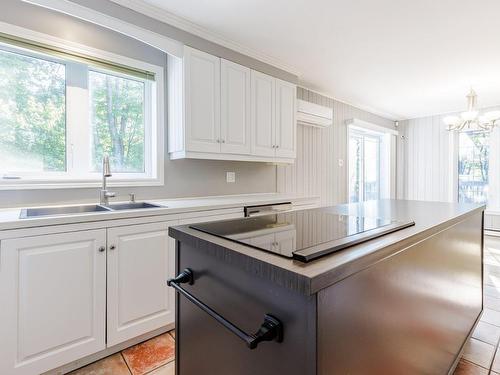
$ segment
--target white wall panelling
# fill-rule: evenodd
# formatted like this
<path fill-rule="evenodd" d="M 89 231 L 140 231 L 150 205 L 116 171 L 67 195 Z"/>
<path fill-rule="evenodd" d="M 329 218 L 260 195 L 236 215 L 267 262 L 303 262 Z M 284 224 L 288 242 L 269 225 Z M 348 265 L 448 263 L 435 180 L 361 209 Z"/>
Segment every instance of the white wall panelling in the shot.
<path fill-rule="evenodd" d="M 447 131 L 443 122 L 443 114 L 424 118 L 401 121 L 400 126 L 399 151 L 399 157 L 403 162 L 399 163 L 398 184 L 400 188 L 398 197 L 404 199 L 438 201 L 457 201 L 457 158 L 456 154 L 457 138 L 456 133 Z"/>
<path fill-rule="evenodd" d="M 398 198 L 403 199 L 455 202 L 458 198 L 458 133 L 447 131 L 442 119 L 449 114 L 442 114 L 433 116 L 401 121 L 399 130 L 401 136 L 398 141 Z M 485 227 L 500 230 L 500 222 L 498 214 L 498 207 L 500 207 L 500 168 L 499 164 L 500 156 L 500 129 L 495 129 L 491 135 L 490 150 L 490 180 L 488 206 L 487 214 L 485 218 Z M 500 106 L 486 109 L 493 110 L 500 109 Z"/>
<path fill-rule="evenodd" d="M 294 165 L 284 166 L 278 166 L 277 177 L 277 191 L 309 196 L 319 196 L 321 206 L 329 205 L 346 202 L 347 198 L 347 129 L 346 120 L 355 118 L 395 130 L 393 121 L 367 112 L 349 105 L 315 93 L 309 90 L 299 87 L 297 92 L 298 98 L 318 104 L 332 107 L 334 114 L 333 125 L 325 129 L 301 126 L 297 127 L 297 157 Z M 339 158 L 343 161 L 343 166 L 339 166 Z"/>

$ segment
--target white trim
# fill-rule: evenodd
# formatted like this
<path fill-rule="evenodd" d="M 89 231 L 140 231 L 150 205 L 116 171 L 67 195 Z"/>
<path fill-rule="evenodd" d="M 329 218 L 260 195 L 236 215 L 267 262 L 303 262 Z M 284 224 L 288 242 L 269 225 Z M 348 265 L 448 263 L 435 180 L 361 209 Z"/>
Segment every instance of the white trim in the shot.
<path fill-rule="evenodd" d="M 105 60 L 119 64 L 126 65 L 146 70 L 150 70 L 156 74 L 157 72 L 163 74 L 163 69 L 160 67 L 149 63 L 113 53 L 91 47 L 78 43 L 70 41 L 50 35 L 22 27 L 3 22 L 0 22 L 0 32 L 26 39 L 43 44 L 45 44 L 71 52 L 87 55 L 97 58 L 105 59 Z M 54 61 L 60 61 L 60 59 L 54 59 Z"/>
<path fill-rule="evenodd" d="M 349 161 L 349 142 L 352 134 L 362 135 L 380 137 L 379 152 L 379 195 L 380 199 L 384 199 L 395 198 L 397 192 L 396 189 L 397 178 L 396 167 L 396 139 L 398 131 L 354 118 L 344 121 L 347 126 L 346 138 L 346 148 L 347 152 L 345 174 L 346 182 L 346 196 L 349 200 L 350 185 L 349 172 L 350 159 Z"/>
<path fill-rule="evenodd" d="M 396 130 L 381 126 L 355 118 L 349 119 L 344 122 L 348 127 L 362 131 L 374 132 L 378 133 L 398 135 L 398 131 Z"/>
<path fill-rule="evenodd" d="M 175 151 L 170 153 L 170 160 L 185 159 L 185 158 L 196 159 L 221 160 L 238 161 L 261 162 L 275 164 L 295 164 L 295 158 L 270 157 L 238 154 L 213 153 L 205 152 Z"/>
<path fill-rule="evenodd" d="M 151 82 L 153 95 L 151 103 L 155 108 L 145 110 L 145 124 L 149 113 L 151 124 L 151 134 L 145 134 L 145 159 L 146 174 L 137 173 L 133 174 L 115 173 L 116 179 L 110 181 L 110 186 L 160 186 L 164 184 L 164 157 L 165 147 L 164 143 L 165 113 L 164 97 L 165 99 L 164 69 L 159 66 L 94 48 L 10 24 L 0 21 L 0 32 L 78 53 L 113 62 L 153 72 L 156 78 L 155 82 Z M 48 179 L 45 175 L 43 178 L 26 180 L 25 179 L 5 180 L 0 179 L 0 190 L 27 189 L 81 188 L 99 186 L 99 179 L 96 174 L 89 173 L 87 179 L 61 173 L 54 173 L 54 178 Z M 71 138 L 67 138 L 66 143 L 67 161 L 71 161 L 71 152 L 70 148 Z M 150 115 L 156 109 L 157 117 Z M 106 71 L 104 70 L 91 68 L 96 71 Z M 71 131 L 66 135 L 72 137 Z M 131 178 L 122 178 L 126 176 L 134 176 Z"/>
<path fill-rule="evenodd" d="M 10 183 L 0 184 L 0 191 L 11 190 L 43 190 L 83 188 L 94 188 L 102 186 L 102 180 L 75 180 L 65 179 L 59 182 L 55 180 L 45 181 L 38 181 L 30 180 L 32 181 L 14 180 L 17 184 Z M 142 187 L 163 186 L 164 182 L 159 179 L 146 179 L 148 178 L 133 180 L 114 180 L 112 176 L 107 183 L 108 187 Z"/>
<path fill-rule="evenodd" d="M 60 12 L 95 24 L 118 32 L 138 40 L 169 54 L 182 57 L 183 51 L 183 47 L 182 43 L 162 35 L 129 23 L 114 17 L 109 16 L 91 9 L 72 2 L 67 0 L 22 0 L 22 1 Z"/>
<path fill-rule="evenodd" d="M 300 75 L 300 70 L 296 67 L 286 63 L 283 61 L 261 52 L 243 45 L 219 34 L 198 25 L 182 17 L 176 15 L 164 9 L 144 2 L 139 0 L 109 0 L 115 3 L 175 27 L 189 33 L 255 59 L 298 76 Z"/>

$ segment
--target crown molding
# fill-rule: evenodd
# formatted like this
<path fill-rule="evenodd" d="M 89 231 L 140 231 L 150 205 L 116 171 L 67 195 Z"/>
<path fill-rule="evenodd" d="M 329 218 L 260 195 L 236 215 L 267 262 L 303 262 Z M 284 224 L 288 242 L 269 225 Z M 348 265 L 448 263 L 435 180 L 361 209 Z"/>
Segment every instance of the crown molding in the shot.
<path fill-rule="evenodd" d="M 344 100 L 337 97 L 330 92 L 323 91 L 315 85 L 309 83 L 304 81 L 299 81 L 298 86 L 302 88 L 312 92 L 323 96 L 333 100 L 339 103 L 344 104 L 380 117 L 386 120 L 395 121 L 403 121 L 404 117 L 400 115 L 393 113 L 381 110 L 368 106 L 359 103 L 355 103 Z"/>
<path fill-rule="evenodd" d="M 145 29 L 111 16 L 99 12 L 87 7 L 80 5 L 69 0 L 21 0 L 23 2 L 60 12 L 85 21 L 90 22 L 95 24 L 126 35 L 150 45 L 160 50 L 178 57 L 183 57 L 183 45 L 179 42 L 163 35 L 158 34 L 152 31 Z"/>
<path fill-rule="evenodd" d="M 251 48 L 245 46 L 185 19 L 166 10 L 147 3 L 141 0 L 109 0 L 112 2 L 142 14 L 170 25 L 189 33 L 219 45 L 260 61 L 300 77 L 300 73 L 299 69 L 278 59 Z"/>

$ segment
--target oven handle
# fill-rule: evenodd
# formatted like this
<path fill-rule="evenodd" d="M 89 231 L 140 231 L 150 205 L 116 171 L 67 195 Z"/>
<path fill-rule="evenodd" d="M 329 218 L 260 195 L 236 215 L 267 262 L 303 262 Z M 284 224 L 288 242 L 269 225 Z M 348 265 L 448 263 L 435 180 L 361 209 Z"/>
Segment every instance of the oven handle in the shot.
<path fill-rule="evenodd" d="M 184 289 L 180 284 L 187 283 L 191 285 L 194 283 L 194 276 L 193 271 L 187 268 L 176 277 L 167 281 L 168 286 L 175 288 L 180 293 L 195 305 L 205 312 L 246 343 L 247 347 L 250 349 L 255 349 L 261 341 L 272 341 L 283 342 L 283 326 L 280 320 L 269 314 L 264 315 L 264 321 L 255 334 L 248 334 L 236 326 Z"/>

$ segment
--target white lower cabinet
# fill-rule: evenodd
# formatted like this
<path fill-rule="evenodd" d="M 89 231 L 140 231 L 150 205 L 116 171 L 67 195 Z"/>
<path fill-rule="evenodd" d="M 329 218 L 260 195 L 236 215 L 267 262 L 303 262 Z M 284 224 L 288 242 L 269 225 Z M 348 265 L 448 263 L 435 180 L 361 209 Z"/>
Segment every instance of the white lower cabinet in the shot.
<path fill-rule="evenodd" d="M 0 244 L 0 375 L 36 375 L 59 367 L 174 323 L 175 305 L 174 290 L 166 285 L 167 280 L 175 275 L 175 241 L 168 236 L 168 228 L 173 225 L 244 217 L 242 210 L 237 212 L 221 213 L 175 220 L 69 232 L 2 240 Z"/>
<path fill-rule="evenodd" d="M 3 240 L 0 249 L 0 374 L 17 375 L 29 375 L 38 374 L 99 351 L 105 349 L 106 277 L 106 229 Z"/>
<path fill-rule="evenodd" d="M 175 223 L 161 222 L 112 228 L 108 229 L 107 236 L 108 249 L 107 274 L 107 345 L 112 346 L 153 330 L 160 328 L 174 321 L 174 290 L 166 285 L 167 278 L 173 276 L 174 252 L 169 250 L 168 226 Z"/>

